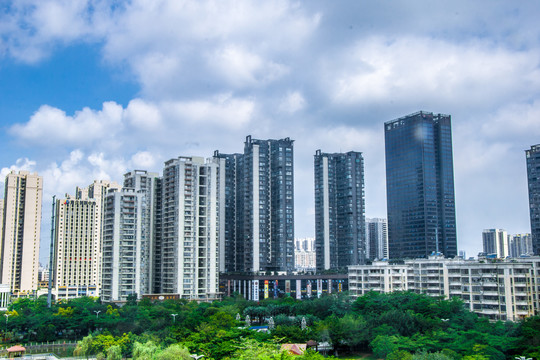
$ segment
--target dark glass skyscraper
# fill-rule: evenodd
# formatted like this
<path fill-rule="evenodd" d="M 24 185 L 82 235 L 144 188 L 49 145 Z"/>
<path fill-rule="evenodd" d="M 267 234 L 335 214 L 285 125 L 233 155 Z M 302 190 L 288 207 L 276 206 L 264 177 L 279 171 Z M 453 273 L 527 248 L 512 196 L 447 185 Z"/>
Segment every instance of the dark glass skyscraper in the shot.
<path fill-rule="evenodd" d="M 315 180 L 315 218 L 316 266 L 318 270 L 345 268 L 350 265 L 364 264 L 366 259 L 364 181 L 364 173 L 363 158 L 361 152 L 353 152 L 328 154 L 317 150 L 314 158 Z"/>
<path fill-rule="evenodd" d="M 540 144 L 532 146 L 530 150 L 526 150 L 526 158 L 527 166 L 528 184 L 529 196 L 530 212 L 531 232 L 533 249 L 534 255 L 540 255 Z"/>
<path fill-rule="evenodd" d="M 457 256 L 457 245 L 451 127 L 451 117 L 447 115 L 419 112 L 385 123 L 385 137 L 389 257 L 393 259 L 406 258 L 426 257 L 434 251 L 443 253 L 447 257 Z"/>

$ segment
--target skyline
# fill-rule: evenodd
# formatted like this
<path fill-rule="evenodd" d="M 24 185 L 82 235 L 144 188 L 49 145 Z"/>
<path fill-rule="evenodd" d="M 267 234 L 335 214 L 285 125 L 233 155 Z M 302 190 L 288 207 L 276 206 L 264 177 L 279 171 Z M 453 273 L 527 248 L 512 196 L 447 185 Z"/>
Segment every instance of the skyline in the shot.
<path fill-rule="evenodd" d="M 421 110 L 452 115 L 458 249 L 473 257 L 482 249 L 482 229 L 505 228 L 510 234 L 530 232 L 525 150 L 540 142 L 540 68 L 540 26 L 537 22 L 540 4 L 529 0 L 516 5 L 500 1 L 460 2 L 436 5 L 426 1 L 394 1 L 386 4 L 345 1 L 339 3 L 278 1 L 262 4 L 255 2 L 133 2 L 83 1 L 72 2 L 32 0 L 8 3 L 0 9 L 0 116 L 2 129 L 0 182 L 11 169 L 36 171 L 44 177 L 41 259 L 48 257 L 52 195 L 62 196 L 99 179 L 121 181 L 124 173 L 136 169 L 160 172 L 166 160 L 180 156 L 212 156 L 214 149 L 226 154 L 239 150 L 247 134 L 259 139 L 289 137 L 295 141 L 295 237 L 315 237 L 313 159 L 316 149 L 328 153 L 354 151 L 362 152 L 365 163 L 366 218 L 386 218 L 384 123 Z"/>

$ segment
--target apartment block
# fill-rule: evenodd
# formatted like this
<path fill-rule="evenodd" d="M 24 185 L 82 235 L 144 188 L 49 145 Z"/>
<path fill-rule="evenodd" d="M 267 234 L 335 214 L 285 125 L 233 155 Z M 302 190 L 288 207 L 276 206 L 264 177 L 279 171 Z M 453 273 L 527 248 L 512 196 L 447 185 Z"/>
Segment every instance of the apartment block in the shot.
<path fill-rule="evenodd" d="M 386 219 L 378 218 L 367 218 L 366 221 L 366 250 L 367 258 L 371 260 L 379 259 L 377 260 L 388 258 L 388 238 L 387 223 Z"/>
<path fill-rule="evenodd" d="M 525 151 L 526 155 L 527 176 L 528 182 L 529 205 L 530 215 L 531 232 L 533 251 L 535 255 L 540 255 L 540 144 L 531 146 L 531 148 Z"/>
<path fill-rule="evenodd" d="M 41 220 L 43 180 L 36 172 L 32 174 L 26 171 L 12 172 L 5 178 L 5 189 L 3 207 L 1 255 L 0 278 L 2 284 L 7 284 L 14 296 L 27 296 L 37 290 L 38 282 L 38 276 Z"/>
<path fill-rule="evenodd" d="M 302 239 L 295 239 L 295 269 L 298 271 L 316 271 L 316 263 L 315 238 L 304 238 Z"/>
<path fill-rule="evenodd" d="M 509 236 L 510 240 L 510 246 L 509 244 L 510 252 L 510 257 L 531 256 L 534 254 L 533 250 L 531 234 L 527 233 L 528 234 L 517 234 Z"/>
<path fill-rule="evenodd" d="M 193 299 L 205 299 L 217 296 L 218 291 L 219 251 L 219 225 L 218 200 L 223 189 L 218 186 L 218 164 L 211 159 L 206 160 L 199 157 L 180 157 L 167 161 L 163 170 L 161 261 L 161 287 L 163 293 L 179 294 L 182 298 Z"/>
<path fill-rule="evenodd" d="M 115 189 L 109 191 L 105 198 L 105 211 L 103 246 L 103 264 L 101 297 L 105 301 L 126 301 L 130 295 L 140 299 L 142 294 L 150 293 L 150 282 L 152 265 L 150 255 L 150 238 L 149 234 L 150 228 L 147 222 L 149 210 L 146 191 L 123 187 L 120 191 Z"/>
<path fill-rule="evenodd" d="M 293 140 L 288 138 L 276 140 L 271 139 L 265 140 L 255 139 L 247 135 L 243 154 L 225 154 L 215 151 L 213 161 L 219 165 L 219 185 L 225 189 L 220 195 L 221 211 L 221 245 L 221 272 L 293 271 L 294 266 L 294 177 Z"/>
<path fill-rule="evenodd" d="M 104 181 L 95 181 L 86 188 L 76 188 L 75 196 L 66 195 L 65 199 L 56 199 L 54 203 L 53 218 L 53 265 L 52 269 L 53 293 L 56 299 L 68 299 L 83 296 L 100 296 L 102 270 L 103 208 L 104 195 L 108 189 L 119 189 L 120 185 L 114 182 Z"/>
<path fill-rule="evenodd" d="M 364 190 L 364 161 L 361 152 L 334 153 L 330 154 L 317 150 L 314 159 L 315 197 L 315 231 L 317 262 L 317 269 L 321 271 L 331 269 L 343 269 L 350 265 L 364 264 L 366 260 L 365 199 Z"/>
<path fill-rule="evenodd" d="M 391 264 L 386 261 L 377 261 L 370 265 L 349 266 L 349 291 L 353 297 L 358 297 L 370 291 L 385 293 L 396 291 L 409 291 L 448 298 L 458 297 L 462 300 L 469 310 L 492 320 L 510 320 L 515 321 L 530 316 L 539 314 L 540 310 L 539 294 L 540 290 L 540 257 L 534 257 L 509 260 L 491 260 L 483 258 L 479 260 L 447 259 L 440 255 L 433 255 L 426 259 L 407 260 L 401 265 Z"/>
<path fill-rule="evenodd" d="M 483 252 L 489 255 L 496 255 L 497 258 L 504 258 L 510 255 L 509 242 L 509 238 L 506 230 L 502 229 L 485 229 L 482 234 L 483 246 Z"/>

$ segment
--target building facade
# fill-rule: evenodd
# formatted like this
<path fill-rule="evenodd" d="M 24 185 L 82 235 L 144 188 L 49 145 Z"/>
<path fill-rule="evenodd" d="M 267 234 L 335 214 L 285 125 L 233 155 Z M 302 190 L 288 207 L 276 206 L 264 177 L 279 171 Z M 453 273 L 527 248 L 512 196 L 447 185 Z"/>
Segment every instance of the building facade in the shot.
<path fill-rule="evenodd" d="M 372 218 L 370 219 L 366 219 L 366 251 L 368 259 L 373 260 L 377 259 L 379 260 L 383 259 L 388 258 L 388 240 L 387 223 L 386 219 L 378 218 Z"/>
<path fill-rule="evenodd" d="M 152 270 L 151 255 L 151 243 L 150 238 L 151 224 L 149 216 L 151 211 L 147 199 L 150 195 L 146 191 L 129 188 L 122 188 L 121 190 L 111 189 L 105 197 L 103 233 L 103 254 L 101 298 L 105 301 L 126 301 L 131 296 L 139 299 L 144 294 L 150 293 L 150 282 Z"/>
<path fill-rule="evenodd" d="M 220 237 L 220 272 L 241 272 L 244 268 L 244 178 L 244 155 L 239 153 L 229 154 L 223 154 L 216 150 L 214 153 L 214 162 L 218 163 L 219 167 L 219 175 L 218 182 L 224 187 L 224 191 L 220 195 L 219 199 L 223 213 L 220 217 L 221 226 Z"/>
<path fill-rule="evenodd" d="M 5 185 L 2 233 L 0 277 L 1 283 L 9 285 L 11 292 L 16 296 L 25 296 L 37 291 L 39 259 L 43 178 L 36 173 L 32 174 L 26 171 L 12 172 L 6 176 Z"/>
<path fill-rule="evenodd" d="M 161 256 L 161 288 L 163 293 L 179 294 L 181 298 L 194 299 L 204 299 L 217 296 L 219 289 L 218 281 L 219 263 L 219 207 L 218 200 L 223 189 L 218 186 L 218 164 L 211 159 L 206 161 L 202 158 L 196 157 L 180 157 L 166 162 L 163 173 Z"/>
<path fill-rule="evenodd" d="M 405 260 L 404 264 L 396 265 L 383 261 L 374 262 L 373 265 L 353 266 L 349 268 L 349 293 L 354 297 L 360 296 L 370 291 L 385 293 L 396 291 L 411 291 L 432 296 L 443 296 L 448 299 L 455 297 L 460 298 L 471 311 L 493 320 L 510 320 L 515 321 L 530 316 L 537 315 L 540 311 L 539 293 L 540 277 L 540 257 L 533 257 L 520 259 L 491 261 L 486 259 L 478 260 L 448 259 L 435 254 L 427 259 Z"/>
<path fill-rule="evenodd" d="M 123 186 L 126 189 L 134 189 L 135 191 L 144 193 L 144 202 L 143 206 L 144 210 L 140 213 L 142 226 L 144 227 L 143 231 L 146 238 L 142 240 L 146 245 L 148 249 L 142 252 L 149 258 L 143 261 L 148 261 L 148 281 L 149 283 L 147 291 L 150 293 L 161 293 L 161 238 L 162 230 L 161 226 L 162 222 L 162 178 L 158 173 L 150 172 L 143 170 L 134 170 L 125 174 Z M 139 298 L 141 293 L 138 292 Z"/>
<path fill-rule="evenodd" d="M 56 299 L 68 299 L 83 296 L 100 296 L 102 272 L 103 206 L 104 195 L 108 189 L 116 189 L 120 187 L 117 183 L 105 181 L 95 181 L 86 188 L 76 188 L 75 196 L 66 195 L 65 199 L 58 199 L 54 200 L 53 221 L 53 272 L 52 276 L 53 286 L 53 294 Z"/>
<path fill-rule="evenodd" d="M 393 259 L 406 258 L 426 257 L 433 252 L 440 252 L 449 257 L 457 256 L 457 243 L 452 148 L 451 119 L 449 115 L 435 114 L 427 112 L 419 112 L 385 123 L 385 140 L 389 257 Z"/>
<path fill-rule="evenodd" d="M 532 240 L 533 251 L 535 255 L 540 255 L 540 144 L 536 145 L 532 145 L 530 149 L 526 150 L 526 158 L 528 182 L 529 203 L 530 209 L 531 236 Z"/>
<path fill-rule="evenodd" d="M 532 239 L 531 234 L 517 234 L 510 236 L 510 246 L 509 244 L 510 252 L 510 257 L 531 256 L 534 254 L 532 244 Z"/>
<path fill-rule="evenodd" d="M 316 271 L 316 263 L 315 238 L 303 238 L 301 239 L 295 239 L 295 270 L 304 272 L 311 271 Z"/>
<path fill-rule="evenodd" d="M 482 234 L 483 246 L 483 251 L 488 255 L 494 255 L 498 258 L 504 258 L 510 256 L 509 245 L 509 237 L 506 230 L 502 229 L 485 229 Z"/>
<path fill-rule="evenodd" d="M 221 272 L 229 273 L 234 272 L 239 273 L 265 271 L 294 271 L 294 177 L 293 140 L 288 138 L 277 140 L 259 140 L 247 135 L 243 154 L 225 154 L 215 151 L 213 161 L 220 166 L 218 180 L 224 190 L 220 195 L 220 203 L 225 205 L 221 207 L 223 212 L 220 218 L 222 231 L 220 235 Z"/>
<path fill-rule="evenodd" d="M 248 272 L 269 271 L 294 271 L 294 185 L 293 140 L 288 138 L 277 140 L 261 140 L 246 136 L 244 152 L 244 190 L 243 229 L 244 263 L 242 271 Z"/>
<path fill-rule="evenodd" d="M 364 162 L 361 152 L 353 152 L 328 154 L 317 150 L 314 159 L 315 185 L 315 232 L 317 260 L 317 270 L 323 270 L 344 268 L 350 265 L 364 264 L 366 259 L 365 203 L 364 196 Z"/>

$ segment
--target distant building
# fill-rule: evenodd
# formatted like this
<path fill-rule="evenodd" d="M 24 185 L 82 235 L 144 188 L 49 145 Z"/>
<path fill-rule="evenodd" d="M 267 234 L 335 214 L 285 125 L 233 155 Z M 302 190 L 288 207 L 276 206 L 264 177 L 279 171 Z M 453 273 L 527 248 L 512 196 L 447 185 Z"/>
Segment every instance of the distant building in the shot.
<path fill-rule="evenodd" d="M 365 201 L 364 196 L 364 161 L 361 153 L 352 151 L 345 153 L 323 153 L 317 149 L 314 159 L 315 183 L 315 235 L 317 258 L 317 270 L 323 270 L 345 268 L 350 265 L 364 264 L 366 259 Z"/>
<path fill-rule="evenodd" d="M 450 115 L 435 114 L 427 112 L 419 112 L 385 123 L 385 140 L 389 255 L 391 259 L 426 257 L 433 252 L 440 252 L 449 257 L 457 256 L 457 243 L 454 186 L 451 121 Z"/>
<path fill-rule="evenodd" d="M 298 271 L 315 271 L 316 267 L 315 238 L 303 238 L 301 239 L 295 239 L 295 269 Z"/>
<path fill-rule="evenodd" d="M 489 255 L 495 254 L 497 258 L 504 258 L 510 256 L 508 236 L 506 230 L 502 229 L 485 229 L 482 234 L 483 246 L 483 252 Z"/>
<path fill-rule="evenodd" d="M 529 150 L 526 150 L 526 158 L 528 182 L 529 203 L 530 209 L 531 233 L 533 250 L 535 255 L 540 255 L 540 144 L 532 146 Z"/>
<path fill-rule="evenodd" d="M 441 256 L 434 255 L 426 259 L 405 260 L 403 264 L 392 264 L 385 261 L 378 261 L 370 265 L 349 266 L 349 291 L 352 297 L 357 297 L 371 291 L 386 293 L 396 291 L 411 291 L 437 297 L 442 295 L 446 298 L 459 297 L 471 311 L 492 320 L 510 320 L 514 321 L 539 314 L 540 310 L 539 290 L 537 286 L 540 282 L 540 257 L 533 257 L 521 259 L 492 261 L 484 258 L 480 260 L 446 259 Z"/>
<path fill-rule="evenodd" d="M 366 218 L 366 246 L 367 258 L 371 260 L 377 259 L 381 260 L 382 259 L 388 258 L 388 240 L 387 223 L 386 219 L 376 218 Z"/>
<path fill-rule="evenodd" d="M 532 244 L 532 239 L 531 234 L 517 234 L 509 236 L 510 242 L 509 249 L 510 247 L 510 257 L 531 256 L 534 254 Z"/>
<path fill-rule="evenodd" d="M 5 190 L 3 206 L 2 233 L 0 277 L 1 283 L 9 285 L 11 292 L 16 296 L 26 296 L 36 291 L 38 283 L 38 277 L 41 219 L 43 180 L 36 172 L 32 174 L 26 171 L 10 172 L 5 179 Z"/>

